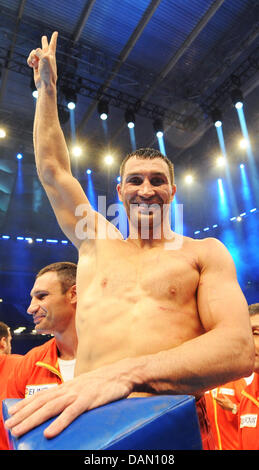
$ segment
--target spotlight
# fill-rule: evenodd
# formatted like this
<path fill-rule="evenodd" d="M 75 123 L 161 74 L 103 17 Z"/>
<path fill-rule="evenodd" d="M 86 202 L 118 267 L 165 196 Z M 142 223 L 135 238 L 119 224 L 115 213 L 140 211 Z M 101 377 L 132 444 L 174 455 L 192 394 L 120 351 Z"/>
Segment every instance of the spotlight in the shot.
<path fill-rule="evenodd" d="M 121 177 L 119 175 L 117 178 L 117 182 L 120 183 L 121 181 Z"/>
<path fill-rule="evenodd" d="M 81 156 L 82 152 L 82 151 L 81 147 L 77 146 L 74 146 L 72 150 L 73 155 L 76 157 L 77 157 Z"/>
<path fill-rule="evenodd" d="M 75 109 L 76 105 L 75 102 L 71 101 L 67 104 L 68 109 L 72 110 Z"/>
<path fill-rule="evenodd" d="M 92 173 L 91 169 L 87 169 L 86 173 L 89 175 Z"/>
<path fill-rule="evenodd" d="M 239 144 L 242 149 L 246 149 L 248 147 L 248 143 L 247 139 L 244 138 L 240 140 Z"/>
<path fill-rule="evenodd" d="M 193 181 L 193 176 L 191 175 L 186 175 L 185 180 L 185 181 L 187 184 L 191 184 Z"/>
<path fill-rule="evenodd" d="M 109 110 L 108 102 L 104 100 L 100 100 L 98 103 L 98 111 L 99 115 L 102 120 L 106 120 L 108 118 L 108 114 Z"/>
<path fill-rule="evenodd" d="M 135 124 L 135 117 L 134 113 L 130 110 L 127 110 L 125 113 L 125 120 L 129 128 L 134 128 Z"/>
<path fill-rule="evenodd" d="M 223 167 L 224 165 L 225 167 L 226 161 L 225 163 L 225 158 L 223 156 L 219 156 L 217 159 L 217 166 Z"/>
<path fill-rule="evenodd" d="M 216 128 L 217 127 L 221 127 L 222 125 L 222 115 L 221 111 L 217 108 L 215 108 L 211 113 L 211 117 L 213 122 Z"/>
<path fill-rule="evenodd" d="M 156 119 L 153 124 L 154 129 L 156 133 L 156 136 L 159 138 L 163 137 L 163 121 L 160 119 Z"/>
<path fill-rule="evenodd" d="M 113 163 L 113 159 L 112 155 L 106 155 L 104 159 L 106 164 L 109 165 L 111 165 Z"/>
<path fill-rule="evenodd" d="M 17 159 L 20 160 L 24 157 L 23 156 L 21 153 L 18 153 L 16 156 Z"/>
<path fill-rule="evenodd" d="M 243 169 L 244 168 L 244 164 L 240 164 L 240 169 Z"/>
<path fill-rule="evenodd" d="M 5 138 L 6 136 L 6 131 L 2 128 L 0 128 L 0 138 Z"/>
<path fill-rule="evenodd" d="M 236 109 L 239 109 L 243 107 L 243 96 L 242 91 L 238 88 L 236 88 L 231 91 L 231 96 L 232 102 Z"/>

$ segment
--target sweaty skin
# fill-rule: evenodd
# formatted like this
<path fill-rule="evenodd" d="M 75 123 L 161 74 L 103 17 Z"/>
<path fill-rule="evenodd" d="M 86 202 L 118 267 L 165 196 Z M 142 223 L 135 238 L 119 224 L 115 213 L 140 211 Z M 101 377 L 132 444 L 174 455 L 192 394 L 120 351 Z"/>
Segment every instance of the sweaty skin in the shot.
<path fill-rule="evenodd" d="M 57 73 L 55 56 L 57 37 L 56 31 L 49 42 L 46 37 L 42 37 L 42 47 L 31 52 L 27 63 L 34 69 L 34 79 L 39 92 L 34 123 L 34 143 L 37 172 L 62 230 L 78 249 L 77 296 L 77 310 L 76 317 L 78 340 L 76 375 L 74 379 L 46 392 L 40 392 L 16 405 L 10 411 L 13 416 L 5 423 L 16 437 L 50 418 L 59 415 L 44 431 L 46 437 L 51 438 L 59 433 L 84 411 L 138 393 L 169 394 L 191 394 L 197 396 L 219 385 L 251 374 L 254 363 L 254 346 L 249 319 L 247 303 L 239 286 L 233 261 L 225 246 L 216 239 L 195 240 L 175 234 L 170 228 L 168 209 L 177 188 L 171 180 L 167 163 L 159 158 L 149 160 L 133 157 L 126 162 L 123 179 L 116 189 L 127 213 L 129 224 L 129 237 L 125 241 L 117 229 L 91 207 L 82 188 L 71 172 L 69 154 L 58 118 L 56 85 Z M 77 211 L 83 205 L 87 214 L 87 239 L 79 238 L 77 232 L 79 219 Z M 157 206 L 153 212 L 146 209 L 151 205 Z M 99 237 L 106 229 L 109 236 Z M 140 231 L 143 221 L 145 230 Z M 168 241 L 173 244 L 169 250 Z"/>

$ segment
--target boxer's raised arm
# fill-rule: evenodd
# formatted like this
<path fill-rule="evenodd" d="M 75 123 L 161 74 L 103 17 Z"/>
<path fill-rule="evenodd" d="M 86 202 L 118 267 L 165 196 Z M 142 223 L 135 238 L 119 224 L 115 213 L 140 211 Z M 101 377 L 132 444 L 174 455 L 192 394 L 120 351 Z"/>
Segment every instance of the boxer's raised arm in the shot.
<path fill-rule="evenodd" d="M 49 43 L 46 36 L 42 36 L 42 47 L 32 51 L 28 59 L 28 65 L 33 68 L 35 85 L 38 91 L 33 133 L 34 146 L 36 165 L 39 178 L 47 194 L 61 229 L 78 249 L 83 240 L 89 238 L 94 239 L 98 230 L 102 224 L 106 227 L 109 223 L 101 214 L 97 214 L 91 206 L 80 184 L 71 172 L 70 159 L 64 135 L 60 125 L 57 106 L 57 96 L 56 83 L 57 79 L 56 48 L 58 32 L 54 32 Z M 80 235 L 76 228 L 80 217 L 85 219 L 84 230 L 80 229 Z M 81 210 L 76 212 L 80 206 Z"/>

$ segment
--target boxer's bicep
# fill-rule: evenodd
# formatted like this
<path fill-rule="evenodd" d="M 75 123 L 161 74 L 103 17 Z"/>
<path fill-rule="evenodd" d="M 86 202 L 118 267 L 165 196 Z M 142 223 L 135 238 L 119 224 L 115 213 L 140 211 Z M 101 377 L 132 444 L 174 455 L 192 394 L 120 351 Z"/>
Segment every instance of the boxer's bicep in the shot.
<path fill-rule="evenodd" d="M 200 279 L 197 296 L 198 304 L 198 309 L 201 321 L 206 331 L 222 325 L 233 329 L 242 330 L 248 334 L 250 327 L 248 309 L 248 305 L 240 287 L 237 278 L 235 265 L 230 254 L 223 244 L 214 239 L 208 239 L 205 249 Z"/>

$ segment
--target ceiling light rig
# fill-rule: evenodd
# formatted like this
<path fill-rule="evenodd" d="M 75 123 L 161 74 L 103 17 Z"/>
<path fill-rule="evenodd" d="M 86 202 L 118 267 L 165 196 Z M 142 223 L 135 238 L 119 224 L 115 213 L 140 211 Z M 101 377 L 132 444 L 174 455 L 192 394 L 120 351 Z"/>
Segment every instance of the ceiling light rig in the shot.
<path fill-rule="evenodd" d="M 105 100 L 100 100 L 98 103 L 97 110 L 98 108 L 98 113 L 100 117 L 101 120 L 107 120 L 109 112 L 109 106 L 107 101 Z"/>
<path fill-rule="evenodd" d="M 77 102 L 77 92 L 75 86 L 72 86 L 72 88 L 69 82 L 64 84 L 63 84 L 60 89 L 65 99 L 65 104 L 69 110 L 74 110 L 76 106 Z"/>
<path fill-rule="evenodd" d="M 125 120 L 127 124 L 128 127 L 130 128 L 134 128 L 135 126 L 135 115 L 129 108 L 127 111 L 126 109 L 125 116 Z"/>
<path fill-rule="evenodd" d="M 158 118 L 154 120 L 153 125 L 155 132 L 157 137 L 159 138 L 163 137 L 163 133 L 164 131 L 163 127 L 163 123 L 162 119 Z"/>
<path fill-rule="evenodd" d="M 222 115 L 221 111 L 217 108 L 216 108 L 211 111 L 211 118 L 216 128 L 217 127 L 221 127 L 222 125 Z"/>
<path fill-rule="evenodd" d="M 241 109 L 243 106 L 243 96 L 242 92 L 239 88 L 235 88 L 231 91 L 230 95 L 231 95 L 232 102 L 236 109 Z"/>

